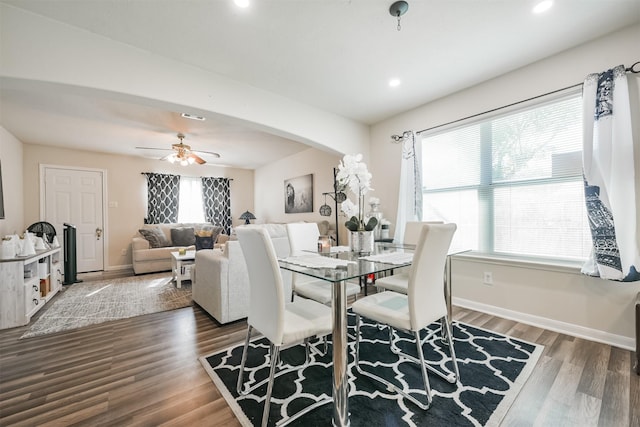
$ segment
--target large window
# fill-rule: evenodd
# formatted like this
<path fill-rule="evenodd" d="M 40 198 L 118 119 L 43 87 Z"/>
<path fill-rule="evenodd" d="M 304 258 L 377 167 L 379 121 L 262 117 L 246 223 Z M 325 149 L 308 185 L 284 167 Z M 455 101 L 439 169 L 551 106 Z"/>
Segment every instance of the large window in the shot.
<path fill-rule="evenodd" d="M 569 96 L 540 103 L 535 106 L 491 117 L 436 133 L 422 134 L 423 152 L 423 220 L 441 220 L 458 223 L 458 228 L 454 241 L 456 245 L 488 253 L 551 258 L 584 259 L 589 254 L 591 243 L 585 207 L 581 161 L 582 132 L 581 99 L 579 93 Z"/>
<path fill-rule="evenodd" d="M 200 223 L 205 222 L 201 178 L 195 177 L 181 176 L 180 183 L 178 218 L 178 222 L 183 223 Z"/>

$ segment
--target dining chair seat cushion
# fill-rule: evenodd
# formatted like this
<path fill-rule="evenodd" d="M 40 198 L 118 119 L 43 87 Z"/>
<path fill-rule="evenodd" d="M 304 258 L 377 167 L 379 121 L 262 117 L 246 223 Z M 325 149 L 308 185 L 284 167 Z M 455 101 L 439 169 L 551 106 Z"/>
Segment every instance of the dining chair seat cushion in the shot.
<path fill-rule="evenodd" d="M 405 272 L 377 279 L 375 283 L 377 287 L 383 288 L 386 290 L 407 294 L 408 290 L 408 286 L 409 276 L 408 272 Z"/>
<path fill-rule="evenodd" d="M 295 287 L 295 293 L 302 297 L 314 300 L 322 304 L 329 304 L 332 300 L 332 290 L 333 284 L 322 280 L 313 280 L 303 281 L 297 280 Z M 359 294 L 360 288 L 358 284 L 346 282 L 346 296 L 349 297 Z"/>
<path fill-rule="evenodd" d="M 299 298 L 294 301 L 285 305 L 284 324 L 283 336 L 281 345 L 287 345 L 298 342 L 312 336 L 323 336 L 331 333 L 333 324 L 331 311 L 330 307 L 308 299 Z M 259 326 L 256 327 L 259 331 Z"/>
<path fill-rule="evenodd" d="M 411 323 L 409 313 L 408 299 L 407 295 L 402 294 L 390 291 L 385 291 L 361 298 L 354 302 L 351 307 L 353 312 L 372 320 L 390 325 L 395 328 L 406 330 L 411 330 Z"/>

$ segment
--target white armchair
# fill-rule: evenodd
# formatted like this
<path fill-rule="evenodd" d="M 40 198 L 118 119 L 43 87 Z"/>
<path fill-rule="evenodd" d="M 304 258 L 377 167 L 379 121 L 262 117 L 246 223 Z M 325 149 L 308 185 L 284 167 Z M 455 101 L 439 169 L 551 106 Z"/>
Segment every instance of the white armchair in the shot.
<path fill-rule="evenodd" d="M 192 297 L 194 301 L 220 323 L 224 324 L 247 317 L 249 309 L 249 277 L 244 255 L 237 240 L 229 240 L 224 244 L 223 249 L 201 250 L 196 252 L 195 265 L 192 271 Z M 236 229 L 245 228 L 265 228 L 272 239 L 278 257 L 287 257 L 289 253 L 289 247 L 285 224 L 264 224 L 258 225 L 240 226 Z M 283 272 L 285 291 L 289 296 L 291 293 L 291 272 Z"/>

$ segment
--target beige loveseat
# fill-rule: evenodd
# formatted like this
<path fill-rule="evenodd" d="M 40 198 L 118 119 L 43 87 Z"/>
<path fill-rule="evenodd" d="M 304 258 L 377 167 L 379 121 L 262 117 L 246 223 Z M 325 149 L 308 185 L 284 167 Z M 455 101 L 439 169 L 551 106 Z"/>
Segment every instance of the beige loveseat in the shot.
<path fill-rule="evenodd" d="M 247 317 L 249 308 L 249 280 L 246 262 L 238 240 L 228 240 L 221 248 L 200 250 L 196 252 L 195 267 L 192 271 L 192 299 L 221 324 L 230 322 Z M 267 229 L 272 241 L 278 257 L 287 257 L 290 251 L 286 228 L 284 224 L 240 225 L 236 228 L 247 227 L 257 227 Z M 286 295 L 291 296 L 291 273 L 283 270 L 283 276 Z"/>
<path fill-rule="evenodd" d="M 193 246 L 177 245 L 173 243 L 171 229 L 183 229 L 193 228 L 194 232 L 200 231 L 206 228 L 217 229 L 220 228 L 210 223 L 169 223 L 167 224 L 144 224 L 141 229 L 159 228 L 168 242 L 168 246 L 158 247 L 153 248 L 148 240 L 142 236 L 139 231 L 132 239 L 132 264 L 135 275 L 145 273 L 166 271 L 171 270 L 171 257 L 170 253 L 184 247 L 190 250 L 196 248 Z"/>

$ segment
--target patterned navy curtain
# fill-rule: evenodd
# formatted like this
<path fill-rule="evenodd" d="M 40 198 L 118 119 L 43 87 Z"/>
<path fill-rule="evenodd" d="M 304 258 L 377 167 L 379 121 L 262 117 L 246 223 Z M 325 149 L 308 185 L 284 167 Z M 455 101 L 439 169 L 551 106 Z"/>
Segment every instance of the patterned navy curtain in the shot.
<path fill-rule="evenodd" d="M 224 178 L 202 177 L 202 186 L 204 213 L 205 220 L 215 225 L 221 226 L 226 234 L 230 234 L 232 225 L 230 203 L 230 179 Z"/>
<path fill-rule="evenodd" d="M 621 65 L 602 73 L 589 75 L 583 85 L 584 130 L 583 135 L 583 167 L 586 204 L 593 242 L 593 249 L 590 257 L 582 268 L 582 273 L 607 279 L 625 281 L 640 281 L 640 255 L 638 250 L 634 154 L 630 105 L 625 66 Z"/>
<path fill-rule="evenodd" d="M 148 189 L 148 214 L 144 221 L 147 224 L 176 223 L 178 218 L 180 176 L 175 175 L 151 173 L 142 173 L 146 177 Z"/>

